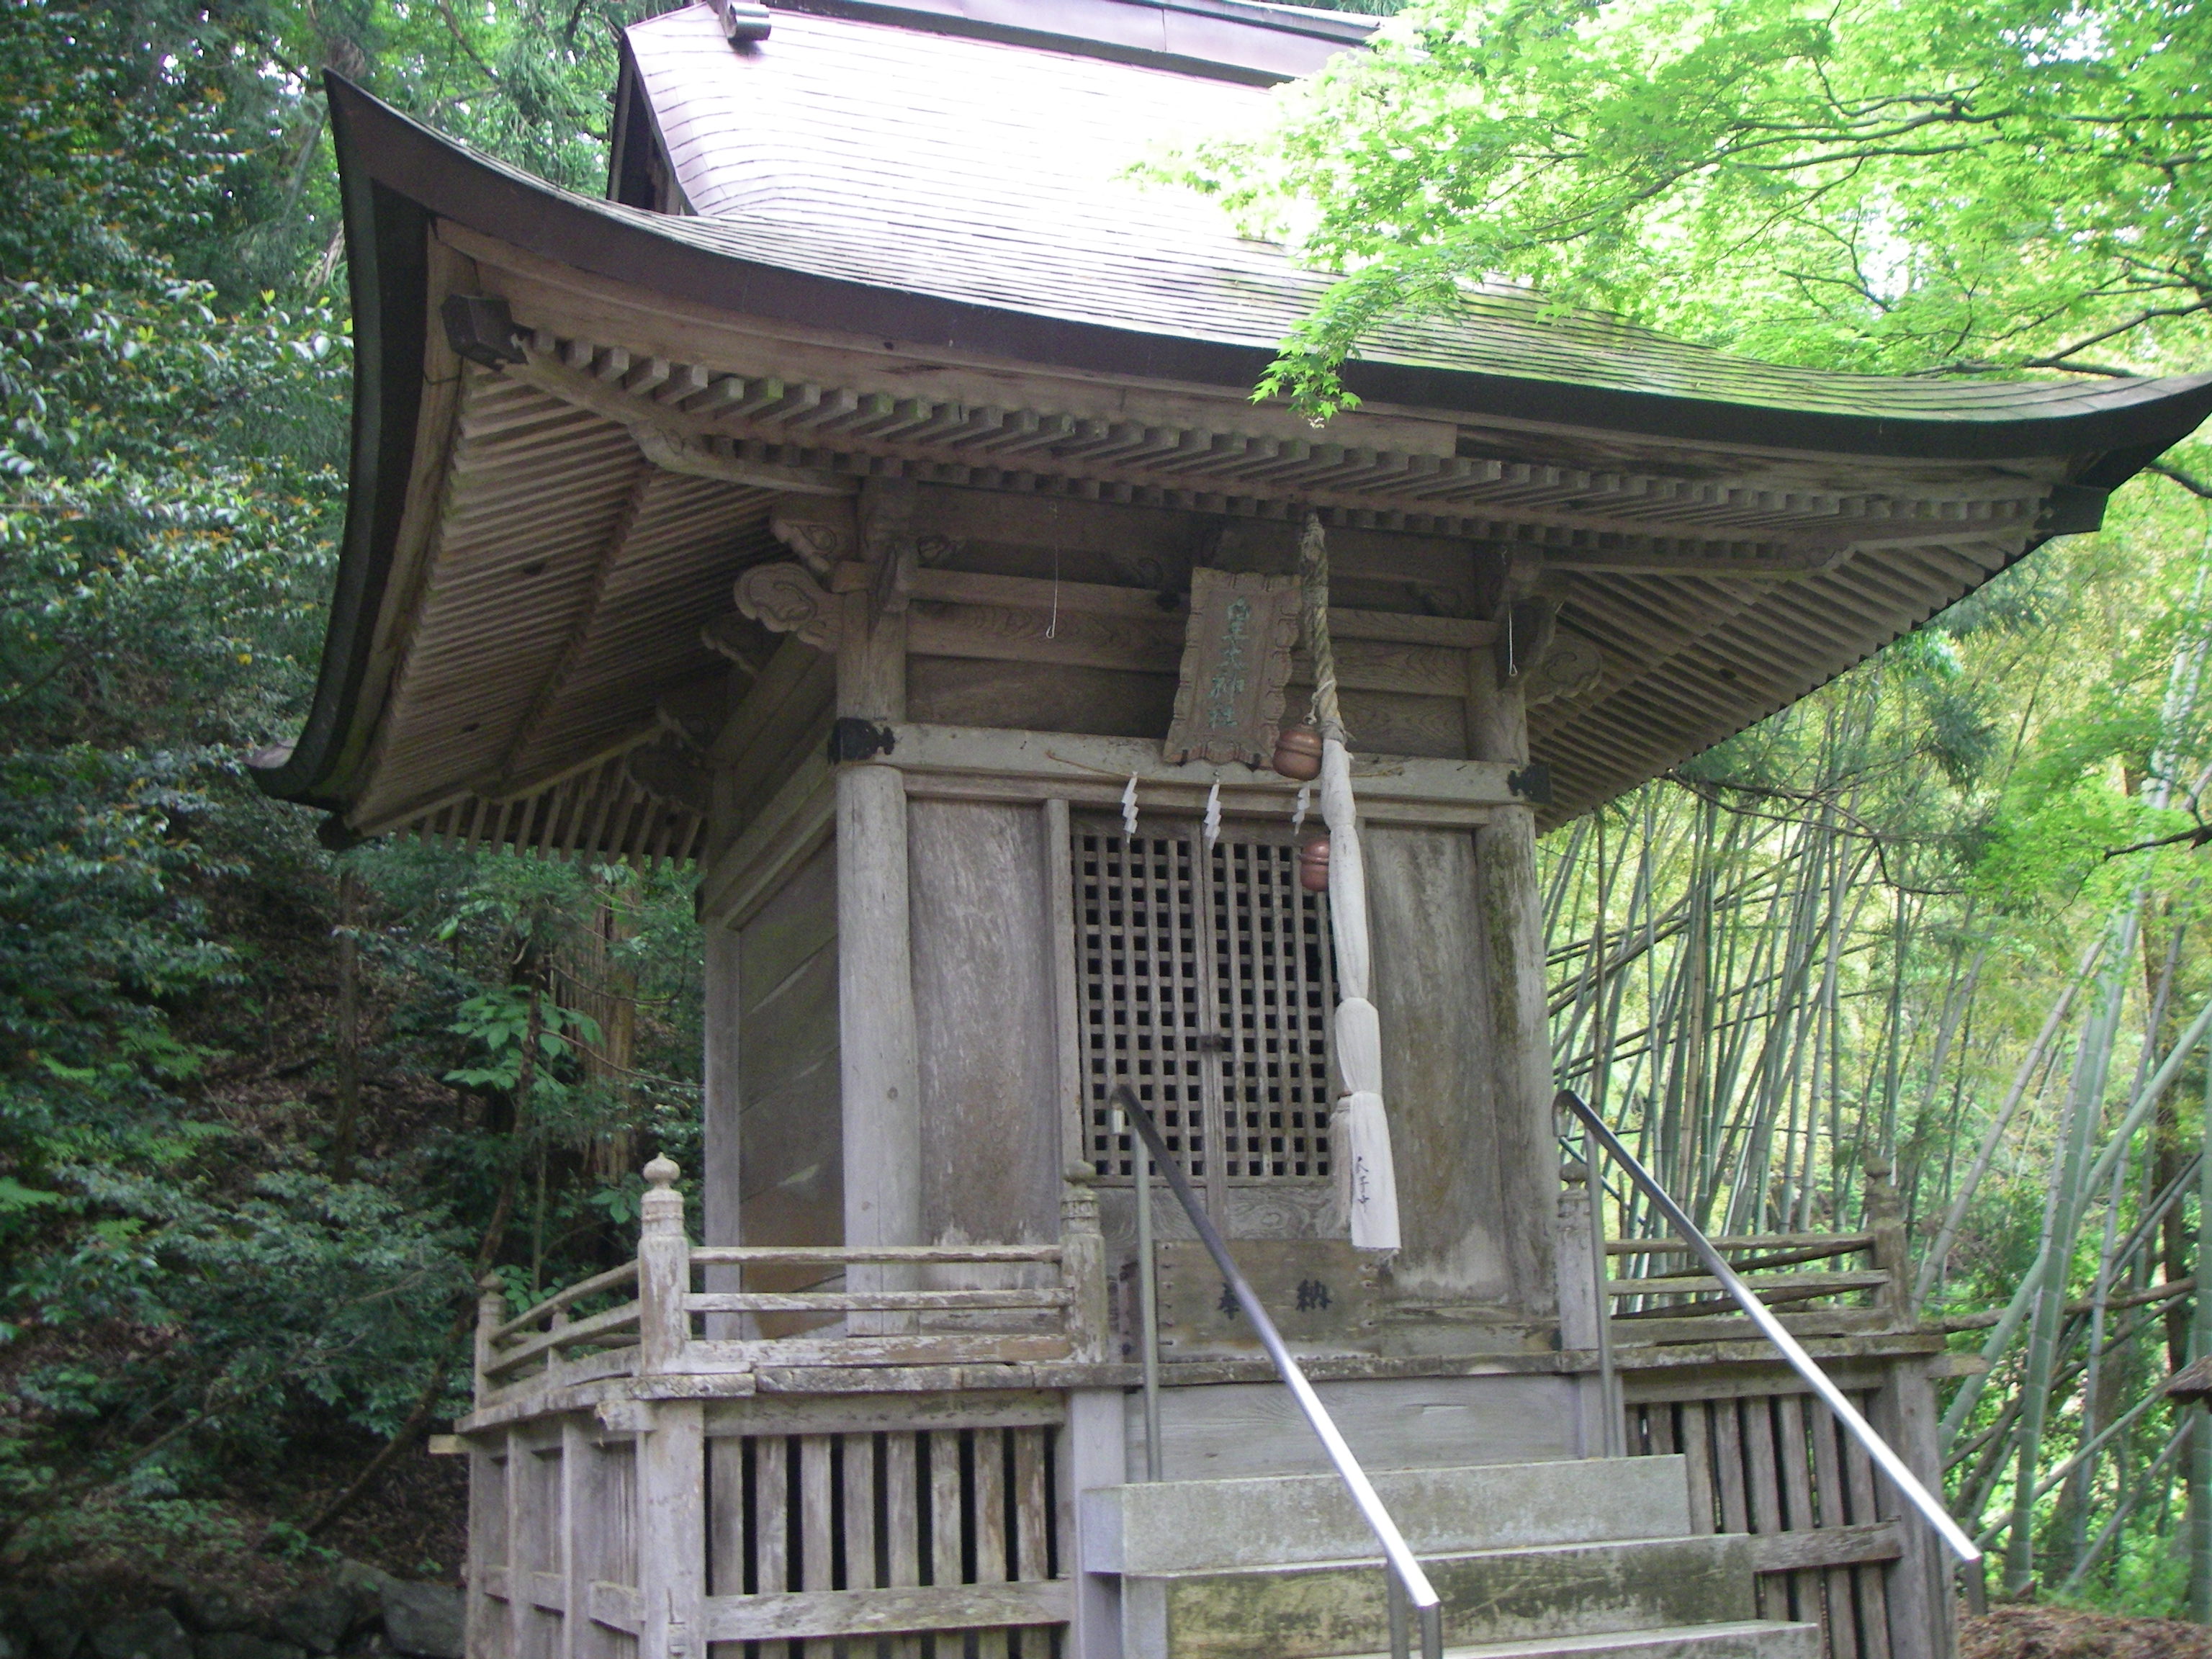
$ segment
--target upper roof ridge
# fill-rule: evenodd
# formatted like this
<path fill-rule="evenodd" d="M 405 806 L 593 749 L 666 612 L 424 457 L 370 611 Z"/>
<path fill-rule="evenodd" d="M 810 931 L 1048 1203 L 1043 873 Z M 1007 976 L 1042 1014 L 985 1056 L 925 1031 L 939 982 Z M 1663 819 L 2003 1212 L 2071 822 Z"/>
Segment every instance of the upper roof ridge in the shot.
<path fill-rule="evenodd" d="M 766 0 L 770 11 L 805 12 L 938 33 L 969 35 L 1259 84 L 1272 84 L 1313 72 L 1338 52 L 1365 44 L 1381 21 L 1373 17 L 1256 0 Z"/>

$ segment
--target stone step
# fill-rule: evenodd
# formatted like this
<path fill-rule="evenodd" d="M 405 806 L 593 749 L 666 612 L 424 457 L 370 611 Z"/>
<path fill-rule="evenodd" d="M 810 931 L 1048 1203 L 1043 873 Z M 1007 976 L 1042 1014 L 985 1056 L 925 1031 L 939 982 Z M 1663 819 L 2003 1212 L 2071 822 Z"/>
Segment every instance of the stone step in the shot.
<path fill-rule="evenodd" d="M 1423 1558 L 1423 1565 L 1443 1601 L 1447 1633 L 1459 1644 L 1553 1640 L 1634 1632 L 1751 1623 L 1757 1619 L 1750 1538 L 1743 1534 L 1498 1550 Z M 1125 1652 L 1133 1659 L 1324 1659 L 1376 1651 L 1388 1647 L 1387 1588 L 1379 1557 L 1360 1559 L 1124 1576 L 1121 1582 Z"/>
<path fill-rule="evenodd" d="M 1718 1624 L 1621 1632 L 1574 1637 L 1548 1637 L 1474 1645 L 1449 1645 L 1445 1650 L 1444 1659 L 1818 1659 L 1822 1649 L 1819 1625 L 1753 1620 Z M 1387 1653 L 1358 1656 L 1357 1659 L 1391 1659 Z"/>
<path fill-rule="evenodd" d="M 1372 1478 L 1379 1495 L 1417 1553 L 1424 1555 L 1683 1535 L 1690 1531 L 1686 1474 L 1680 1455 L 1377 1472 Z M 1371 1533 L 1337 1476 L 1329 1474 L 1131 1484 L 1084 1492 L 1084 1567 L 1092 1572 L 1143 1574 L 1346 1559 L 1380 1555 Z"/>

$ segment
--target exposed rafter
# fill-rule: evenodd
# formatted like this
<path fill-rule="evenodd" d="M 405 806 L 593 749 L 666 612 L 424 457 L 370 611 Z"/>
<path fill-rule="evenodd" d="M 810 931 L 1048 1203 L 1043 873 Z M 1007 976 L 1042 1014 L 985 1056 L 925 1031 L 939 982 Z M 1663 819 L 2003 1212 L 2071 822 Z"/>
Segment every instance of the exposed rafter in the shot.
<path fill-rule="evenodd" d="M 1558 568 L 1787 580 L 1830 568 L 1854 548 L 1983 545 L 2008 553 L 2035 529 L 2051 486 L 2031 477 L 1963 478 L 1948 489 L 1923 481 L 1887 493 L 1818 491 L 1753 479 L 1721 480 L 1397 451 L 941 402 L 732 374 L 540 331 L 517 341 L 523 361 L 506 371 L 569 403 L 623 423 L 657 465 L 735 483 L 808 495 L 851 495 L 871 475 L 1280 519 L 1307 504 L 1370 514 L 1389 528 L 1528 545 Z"/>

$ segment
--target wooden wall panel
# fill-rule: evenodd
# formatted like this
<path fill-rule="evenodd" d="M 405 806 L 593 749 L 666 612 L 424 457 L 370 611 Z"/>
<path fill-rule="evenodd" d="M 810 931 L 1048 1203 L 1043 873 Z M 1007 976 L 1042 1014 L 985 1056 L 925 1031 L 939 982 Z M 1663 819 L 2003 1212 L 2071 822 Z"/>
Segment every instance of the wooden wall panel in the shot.
<path fill-rule="evenodd" d="M 1500 1158 L 1496 1082 L 1481 1041 L 1491 1024 L 1472 832 L 1369 826 L 1363 836 L 1372 922 L 1376 1003 L 1382 1036 L 1384 1097 L 1389 1109 L 1404 1247 L 1393 1266 L 1396 1282 L 1404 1293 L 1511 1304 L 1516 1291 L 1505 1231 L 1543 1224 L 1551 1211 L 1550 1187 L 1510 1189 Z"/>
<path fill-rule="evenodd" d="M 908 716 L 915 720 L 953 725 L 1078 732 L 1102 736 L 1163 738 L 1169 726 L 1176 686 L 1174 674 L 1143 673 L 1091 666 L 914 656 L 908 664 Z"/>
<path fill-rule="evenodd" d="M 836 1243 L 842 1242 L 835 847 L 825 844 L 739 931 L 738 957 L 739 1134 L 741 1170 L 740 1230 L 745 1243 Z M 775 1290 L 771 1269 L 749 1275 L 749 1288 Z"/>
<path fill-rule="evenodd" d="M 1057 1018 L 1049 915 L 1045 814 L 1037 807 L 917 800 L 908 807 L 914 983 L 923 1102 L 925 1235 L 932 1240 L 1043 1242 L 1057 1237 L 1060 1127 Z"/>

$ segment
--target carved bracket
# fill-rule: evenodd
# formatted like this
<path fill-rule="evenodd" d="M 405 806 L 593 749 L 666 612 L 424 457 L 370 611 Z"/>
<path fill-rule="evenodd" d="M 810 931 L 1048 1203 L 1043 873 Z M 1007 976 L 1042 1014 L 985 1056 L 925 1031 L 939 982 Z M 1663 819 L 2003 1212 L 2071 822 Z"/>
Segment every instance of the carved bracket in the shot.
<path fill-rule="evenodd" d="M 1605 665 L 1602 654 L 1594 643 L 1572 635 L 1558 634 L 1540 660 L 1525 677 L 1525 698 L 1530 707 L 1555 700 L 1572 700 L 1593 690 L 1602 678 Z"/>
<path fill-rule="evenodd" d="M 836 650 L 841 632 L 841 610 L 836 599 L 800 564 L 781 562 L 751 567 L 738 576 L 734 587 L 735 602 L 741 611 L 776 632 L 795 633 L 805 643 L 828 653 Z"/>
<path fill-rule="evenodd" d="M 769 522 L 771 533 L 792 551 L 817 578 L 826 580 L 833 566 L 859 556 L 860 536 L 857 514 L 849 501 L 815 496 L 787 498 L 772 505 Z"/>

